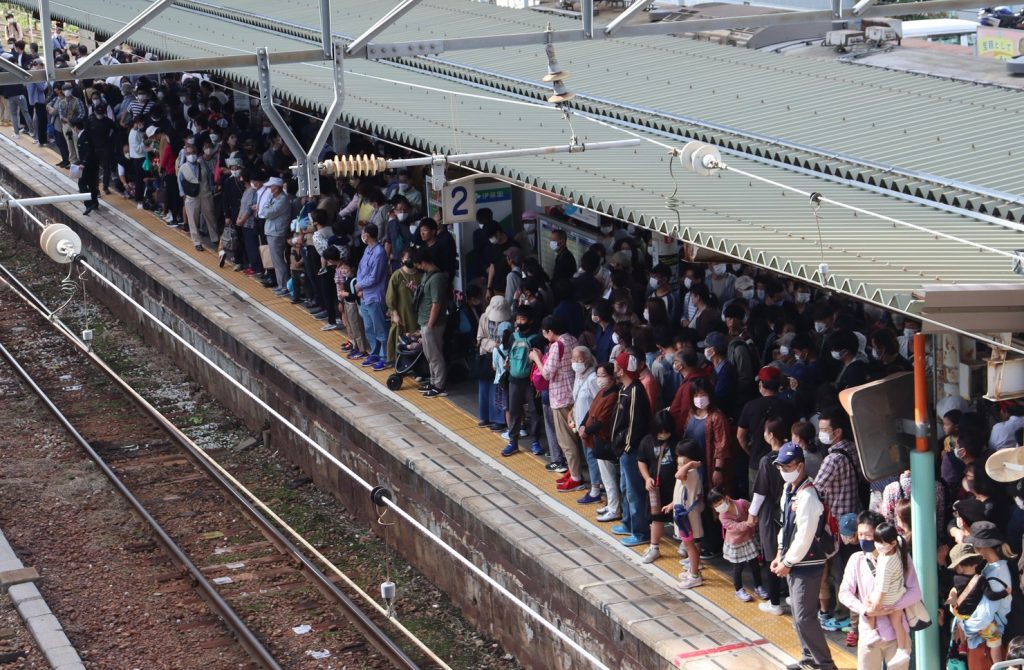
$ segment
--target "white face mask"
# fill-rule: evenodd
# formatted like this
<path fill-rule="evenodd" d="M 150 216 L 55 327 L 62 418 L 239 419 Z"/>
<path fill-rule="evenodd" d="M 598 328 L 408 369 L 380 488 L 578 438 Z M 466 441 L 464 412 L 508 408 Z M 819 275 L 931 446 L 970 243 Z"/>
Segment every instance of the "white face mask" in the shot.
<path fill-rule="evenodd" d="M 191 163 L 195 163 L 197 159 L 197 158 L 194 154 L 190 154 L 186 156 L 186 158 L 187 162 Z"/>
<path fill-rule="evenodd" d="M 826 445 L 831 445 L 833 440 L 831 431 L 821 430 L 818 434 L 818 439 L 821 444 Z"/>
<path fill-rule="evenodd" d="M 1014 499 L 1017 506 L 1022 510 L 1024 510 L 1024 500 L 1020 497 L 1015 497 Z"/>
<path fill-rule="evenodd" d="M 651 277 L 648 284 L 651 289 L 655 289 L 658 287 L 659 283 L 656 277 Z"/>
<path fill-rule="evenodd" d="M 598 315 L 594 314 L 591 318 L 593 323 L 597 324 L 600 322 L 600 318 Z"/>
<path fill-rule="evenodd" d="M 549 243 L 549 248 L 554 251 L 558 251 L 559 247 L 559 243 L 558 242 L 554 240 L 550 240 Z"/>
<path fill-rule="evenodd" d="M 712 266 L 713 272 L 718 275 L 722 275 L 726 272 L 727 268 L 726 264 L 716 264 Z"/>
<path fill-rule="evenodd" d="M 791 471 L 784 471 L 780 470 L 780 474 L 785 483 L 790 484 L 794 483 L 798 479 L 800 475 L 799 469 Z"/>
<path fill-rule="evenodd" d="M 959 460 L 963 461 L 967 451 L 963 448 L 958 446 L 953 451 L 954 456 Z"/>
<path fill-rule="evenodd" d="M 703 353 L 705 358 L 710 361 L 711 360 L 712 360 L 713 349 L 709 347 L 705 348 Z"/>
<path fill-rule="evenodd" d="M 602 234 L 606 236 L 611 234 L 613 230 L 611 226 L 601 226 L 600 230 Z"/>
<path fill-rule="evenodd" d="M 260 186 L 259 182 L 253 181 L 251 181 L 250 184 L 251 188 L 258 190 Z"/>
<path fill-rule="evenodd" d="M 602 377 L 597 377 L 598 386 L 602 389 L 609 387 L 611 384 L 612 379 L 606 376 Z"/>
<path fill-rule="evenodd" d="M 796 353 L 795 352 L 794 357 L 796 361 L 801 363 L 805 362 L 806 358 L 805 354 Z"/>
<path fill-rule="evenodd" d="M 715 513 L 722 514 L 729 510 L 729 503 L 723 502 L 714 507 Z"/>
<path fill-rule="evenodd" d="M 412 235 L 416 235 L 418 231 L 418 226 L 415 222 L 409 225 L 410 234 L 411 233 Z"/>
<path fill-rule="evenodd" d="M 754 292 L 751 288 L 740 292 L 742 298 L 749 300 L 754 297 Z"/>
<path fill-rule="evenodd" d="M 904 328 L 903 330 L 904 336 L 909 337 L 913 337 L 916 333 L 916 331 L 912 328 Z"/>
<path fill-rule="evenodd" d="M 405 219 L 407 218 L 408 214 L 407 212 L 396 212 L 396 216 L 397 220 L 401 222 L 406 220 Z"/>
<path fill-rule="evenodd" d="M 536 228 L 536 224 L 530 223 L 524 223 L 523 226 L 525 233 L 531 234 L 535 232 Z"/>
<path fill-rule="evenodd" d="M 237 178 L 241 176 L 241 171 L 239 170 L 231 170 L 231 176 L 235 178 Z"/>
<path fill-rule="evenodd" d="M 618 345 L 620 342 L 620 338 L 618 334 L 613 332 L 611 337 L 613 345 Z"/>
<path fill-rule="evenodd" d="M 218 134 L 211 134 L 210 136 L 210 140 L 215 143 L 220 141 L 220 137 Z"/>
<path fill-rule="evenodd" d="M 841 360 L 842 356 L 842 352 L 840 351 L 832 351 L 831 353 L 831 357 L 835 360 Z"/>
<path fill-rule="evenodd" d="M 699 396 L 695 396 L 693 400 L 695 407 L 699 409 L 704 409 L 708 407 L 710 403 L 710 397 L 703 395 Z"/>
<path fill-rule="evenodd" d="M 816 321 L 814 324 L 814 328 L 815 332 L 819 333 L 824 333 L 826 329 L 826 325 L 824 322 Z"/>
<path fill-rule="evenodd" d="M 766 293 L 764 289 L 757 289 L 755 292 L 756 296 L 759 300 L 763 300 L 765 297 Z"/>
<path fill-rule="evenodd" d="M 795 298 L 796 302 L 801 304 L 805 303 L 809 303 L 811 297 L 810 293 L 804 292 L 797 292 Z"/>
<path fill-rule="evenodd" d="M 780 355 L 784 356 L 788 356 L 790 352 L 790 350 L 788 346 L 782 345 L 784 346 L 780 346 Z"/>
<path fill-rule="evenodd" d="M 686 289 L 690 289 L 692 285 L 692 278 L 690 277 L 685 277 L 683 281 L 684 286 Z"/>
<path fill-rule="evenodd" d="M 581 362 L 572 362 L 571 366 L 573 371 L 578 374 L 583 373 L 587 369 L 585 363 Z"/>
<path fill-rule="evenodd" d="M 644 321 L 649 322 L 650 320 L 650 316 L 649 311 L 650 310 L 646 309 L 643 312 L 643 317 Z"/>
<path fill-rule="evenodd" d="M 409 184 L 402 184 L 400 183 L 398 187 L 398 191 L 403 194 L 409 191 Z"/>
<path fill-rule="evenodd" d="M 498 242 L 498 238 L 496 237 L 491 237 L 487 239 L 492 244 L 497 244 Z"/>

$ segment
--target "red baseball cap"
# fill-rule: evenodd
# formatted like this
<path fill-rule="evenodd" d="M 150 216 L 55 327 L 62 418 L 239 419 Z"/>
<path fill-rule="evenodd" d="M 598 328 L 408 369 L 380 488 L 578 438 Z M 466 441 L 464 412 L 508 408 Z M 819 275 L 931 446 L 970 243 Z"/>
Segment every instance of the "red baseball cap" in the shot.
<path fill-rule="evenodd" d="M 756 375 L 756 380 L 764 382 L 781 382 L 782 374 L 778 368 L 773 366 L 763 366 Z"/>

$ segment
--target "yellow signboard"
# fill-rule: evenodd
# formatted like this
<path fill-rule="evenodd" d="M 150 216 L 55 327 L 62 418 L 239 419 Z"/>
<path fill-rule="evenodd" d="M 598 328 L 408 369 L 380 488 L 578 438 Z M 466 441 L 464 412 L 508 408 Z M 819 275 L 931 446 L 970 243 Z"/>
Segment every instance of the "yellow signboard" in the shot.
<path fill-rule="evenodd" d="M 979 26 L 977 33 L 977 55 L 980 56 L 1005 60 L 1011 59 L 1024 53 L 1024 30 L 1005 29 L 985 26 Z"/>

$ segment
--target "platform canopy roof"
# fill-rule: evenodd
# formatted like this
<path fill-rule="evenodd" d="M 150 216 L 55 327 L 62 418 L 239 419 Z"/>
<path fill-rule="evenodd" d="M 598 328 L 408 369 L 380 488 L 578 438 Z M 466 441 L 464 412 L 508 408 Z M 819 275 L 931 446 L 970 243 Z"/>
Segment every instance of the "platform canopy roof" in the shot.
<path fill-rule="evenodd" d="M 1011 271 L 1010 252 L 1024 247 L 1024 234 L 1012 224 L 987 222 L 865 189 L 727 154 L 726 161 L 742 170 L 890 217 L 908 226 L 825 205 L 820 212 L 820 230 L 807 198 L 730 172 L 703 178 L 677 169 L 670 175 L 667 150 L 647 142 L 634 149 L 510 159 L 475 166 L 616 218 L 675 235 L 693 244 L 899 309 L 907 309 L 913 291 L 929 283 L 1024 282 Z M 693 96 L 693 105 L 732 124 L 761 124 L 759 128 L 786 129 L 808 140 L 834 147 L 845 141 L 842 124 L 871 124 L 861 119 L 841 121 L 829 107 L 844 88 L 888 97 L 917 82 L 911 97 L 935 126 L 964 105 L 996 109 L 1004 104 L 1002 90 L 963 87 L 963 92 L 988 92 L 996 102 L 954 100 L 947 87 L 960 84 L 841 65 L 810 62 L 731 49 L 695 50 L 688 41 L 671 38 L 629 39 L 629 48 L 650 48 L 649 63 L 661 68 L 677 62 L 674 76 L 681 90 L 696 77 L 709 78 L 718 67 L 716 93 Z M 519 105 L 482 88 L 382 62 L 348 60 L 344 120 L 425 152 L 454 153 L 568 143 L 568 127 L 556 110 Z M 251 53 L 263 45 L 273 52 L 299 48 L 287 25 L 276 31 L 190 11 L 182 1 L 153 20 L 133 40 L 164 56 L 184 58 Z M 620 58 L 607 50 L 610 43 L 558 47 L 576 66 L 569 81 L 595 87 L 605 80 L 618 82 L 616 95 L 653 95 L 649 102 L 670 105 L 665 81 L 640 82 L 639 55 Z M 488 30 L 480 23 L 501 15 L 505 24 L 491 26 L 495 34 L 516 30 L 510 24 L 527 21 L 534 28 L 548 18 L 457 0 L 431 0 L 415 8 L 387 39 L 401 38 L 402 25 L 423 21 L 420 31 Z M 322 111 L 331 102 L 332 80 L 329 63 L 274 66 L 273 80 L 278 98 Z M 140 0 L 72 0 L 53 4 L 54 17 L 110 35 L 148 5 Z M 545 73 L 542 55 L 500 50 L 458 53 L 539 78 Z M 793 119 L 822 115 L 818 123 L 800 124 L 766 102 L 763 110 L 748 96 L 772 96 L 772 80 L 778 87 L 802 80 L 807 86 L 794 88 L 792 105 L 803 111 Z M 375 3 L 335 0 L 335 28 L 351 24 L 353 33 L 369 23 Z M 626 132 L 576 118 L 573 123 L 582 142 L 627 138 Z M 859 140 L 887 153 L 878 157 L 903 160 L 900 148 L 859 134 Z M 254 88 L 256 70 L 234 69 L 229 74 Z M 299 2 L 287 5 L 292 22 L 311 20 Z M 684 141 L 637 129 L 638 135 L 680 147 Z M 277 11 L 268 0 L 244 3 L 247 12 Z M 901 107 L 881 107 L 880 114 L 911 115 L 904 92 Z M 958 137 L 959 120 L 947 124 L 950 137 Z M 602 47 L 588 56 L 591 68 L 581 65 L 588 48 Z M 822 261 L 830 267 L 826 278 L 817 273 Z M 812 82 L 821 82 L 824 98 L 818 98 Z M 676 192 L 676 206 L 669 207 L 665 198 Z"/>

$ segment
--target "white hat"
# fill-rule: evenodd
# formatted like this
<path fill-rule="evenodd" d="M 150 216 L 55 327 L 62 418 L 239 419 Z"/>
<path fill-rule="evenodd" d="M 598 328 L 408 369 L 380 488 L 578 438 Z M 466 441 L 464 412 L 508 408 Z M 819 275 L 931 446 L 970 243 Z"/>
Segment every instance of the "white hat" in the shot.
<path fill-rule="evenodd" d="M 158 127 L 154 126 L 149 126 L 146 130 L 146 136 L 149 138 L 153 137 L 159 130 Z"/>
<path fill-rule="evenodd" d="M 265 181 L 265 186 L 273 186 L 284 187 L 284 181 L 278 177 L 271 177 Z"/>
<path fill-rule="evenodd" d="M 1024 478 L 1024 447 L 998 449 L 986 460 L 985 469 L 990 478 L 998 482 L 1007 483 L 1013 482 Z"/>

